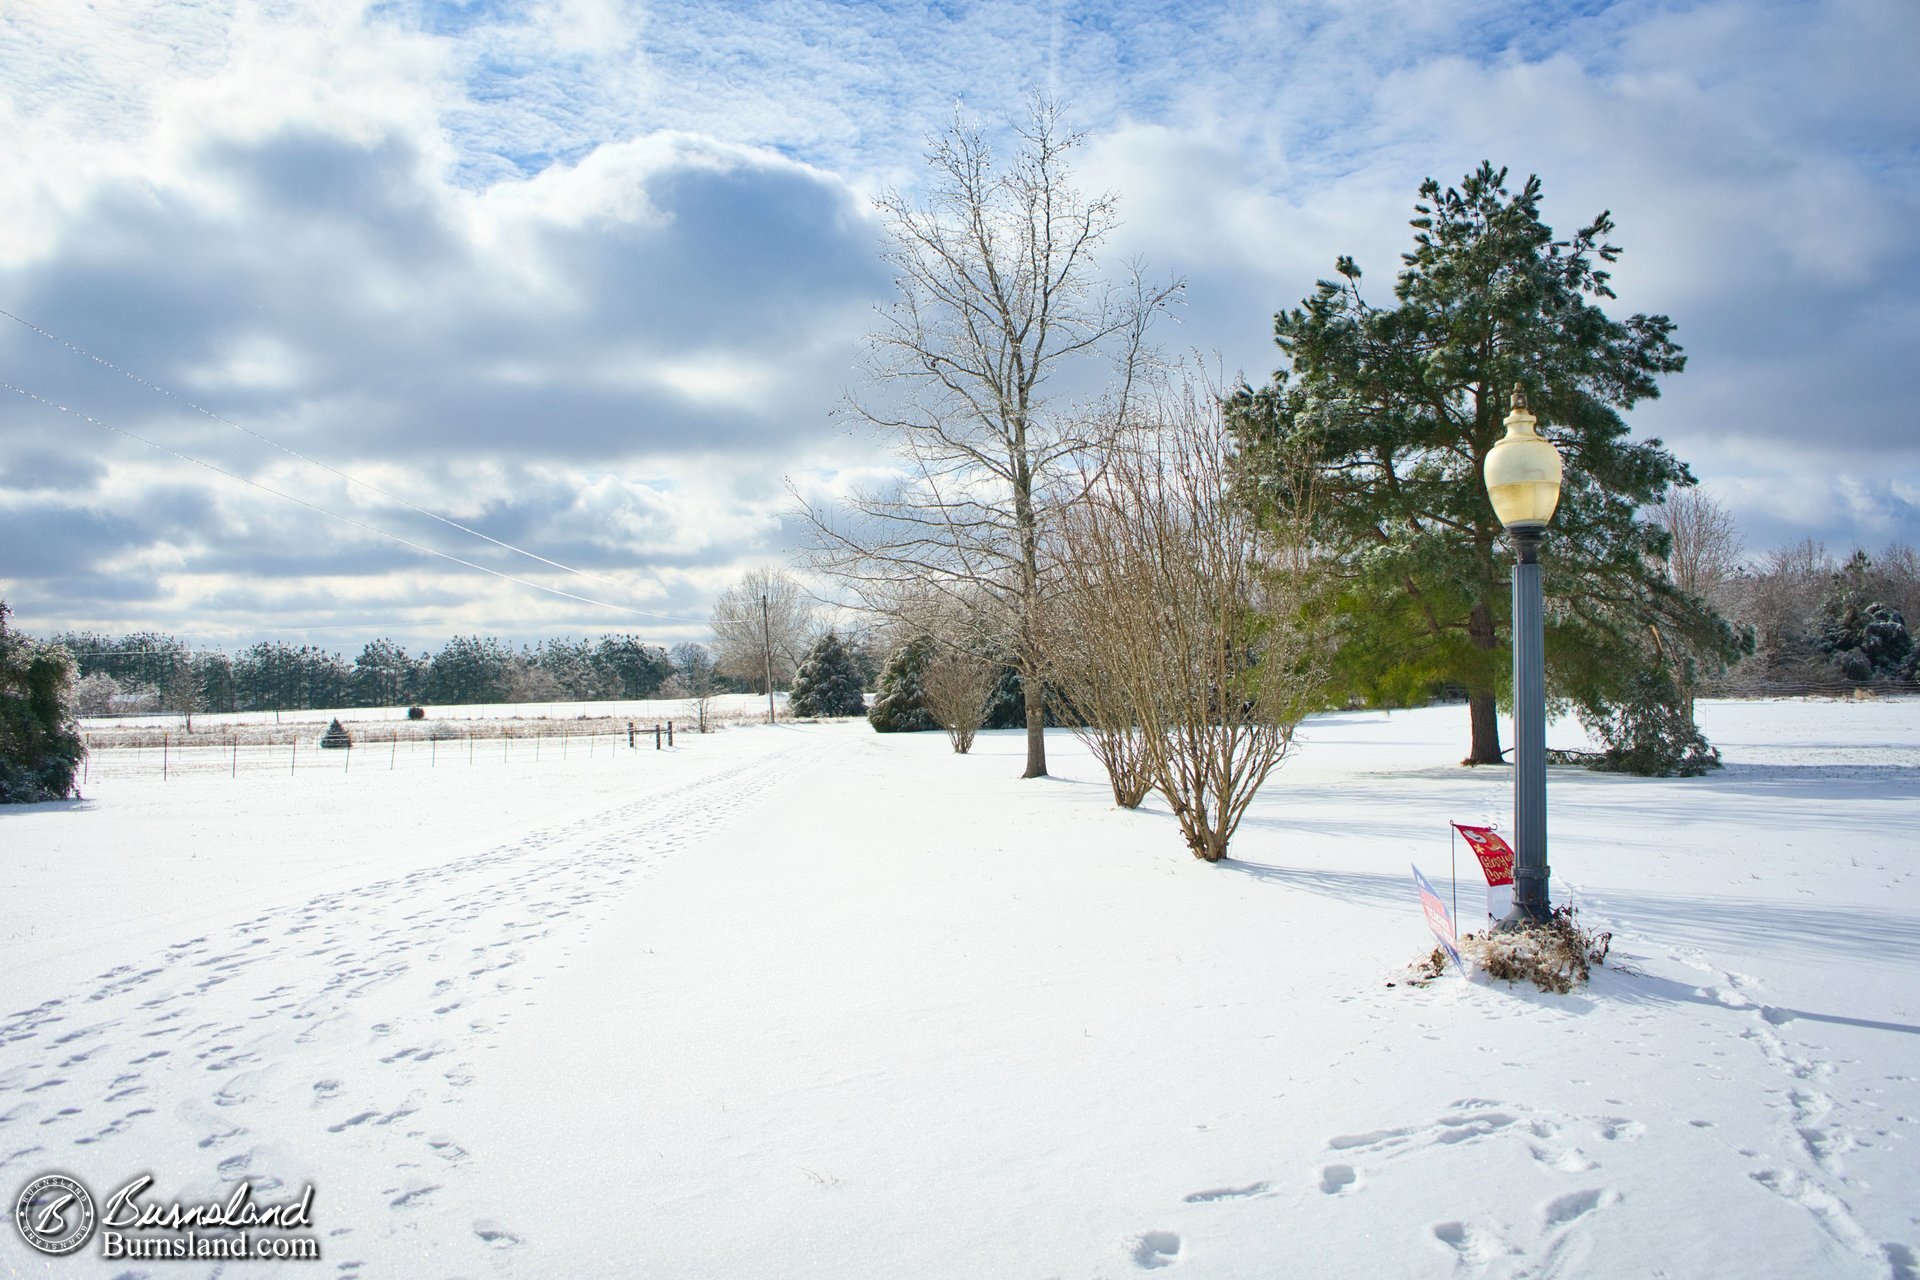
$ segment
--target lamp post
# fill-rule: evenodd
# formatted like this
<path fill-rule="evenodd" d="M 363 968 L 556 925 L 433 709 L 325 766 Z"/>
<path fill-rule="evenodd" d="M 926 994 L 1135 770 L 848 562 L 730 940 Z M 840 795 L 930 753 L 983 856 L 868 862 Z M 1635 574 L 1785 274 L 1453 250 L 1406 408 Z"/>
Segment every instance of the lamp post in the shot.
<path fill-rule="evenodd" d="M 1539 551 L 1558 500 L 1562 474 L 1560 457 L 1550 442 L 1538 435 L 1523 389 L 1516 383 L 1504 437 L 1494 445 L 1485 462 L 1484 479 L 1495 512 L 1506 529 L 1517 556 L 1512 579 L 1515 889 L 1512 909 L 1500 927 L 1515 928 L 1550 919 L 1547 852 L 1543 603 Z"/>

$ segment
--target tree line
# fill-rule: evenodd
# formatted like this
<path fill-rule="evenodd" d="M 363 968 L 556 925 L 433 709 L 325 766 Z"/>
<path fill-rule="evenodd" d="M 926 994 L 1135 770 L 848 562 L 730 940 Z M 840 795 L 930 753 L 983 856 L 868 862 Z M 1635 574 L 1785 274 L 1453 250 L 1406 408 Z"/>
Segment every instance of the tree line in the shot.
<path fill-rule="evenodd" d="M 712 668 L 704 645 L 682 644 L 669 649 L 630 635 L 607 635 L 596 640 L 565 638 L 516 647 L 494 637 L 456 636 L 437 650 L 413 653 L 388 638 L 369 641 L 353 659 L 317 646 L 265 640 L 234 653 L 194 651 L 183 639 L 152 630 L 119 635 L 84 631 L 62 633 L 49 638 L 71 654 L 77 671 L 76 707 L 83 716 L 165 710 L 181 714 L 330 708 L 613 700 L 672 696 L 675 684 Z M 716 691 L 735 691 L 745 686 L 725 675 L 715 675 Z"/>
<path fill-rule="evenodd" d="M 1704 492 L 1695 489 L 1673 496 L 1658 512 L 1671 541 L 1668 563 L 1675 581 L 1729 618 L 1744 634 L 1747 649 L 1732 665 L 1702 681 L 1701 692 L 1728 694 L 1840 692 L 1866 688 L 1911 689 L 1920 683 L 1920 648 L 1910 630 L 1920 619 L 1920 555 L 1912 546 L 1893 542 L 1875 555 L 1858 546 L 1837 557 L 1820 542 L 1808 539 L 1751 556 L 1730 512 Z"/>

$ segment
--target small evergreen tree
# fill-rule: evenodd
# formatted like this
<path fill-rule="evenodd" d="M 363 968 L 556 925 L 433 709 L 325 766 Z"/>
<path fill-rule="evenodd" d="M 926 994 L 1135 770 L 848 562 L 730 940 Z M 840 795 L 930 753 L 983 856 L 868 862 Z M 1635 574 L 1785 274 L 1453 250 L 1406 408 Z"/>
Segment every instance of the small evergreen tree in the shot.
<path fill-rule="evenodd" d="M 982 727 L 989 729 L 1024 728 L 1026 711 L 1023 679 L 1017 669 L 1011 666 L 1001 667 L 994 689 L 989 697 Z M 1054 725 L 1049 704 L 1046 725 Z"/>
<path fill-rule="evenodd" d="M 9 606 L 0 599 L 0 803 L 30 803 L 78 796 L 73 777 L 86 750 L 78 730 L 72 698 L 74 663 L 67 649 L 56 645 L 42 645 L 8 628 Z"/>
<path fill-rule="evenodd" d="M 1026 725 L 1024 681 L 1017 668 L 1011 665 L 1001 666 L 994 690 L 989 698 L 982 729 L 1022 729 Z M 1047 728 L 1065 727 L 1077 723 L 1056 690 L 1049 685 L 1043 688 L 1044 724 Z"/>
<path fill-rule="evenodd" d="M 792 715 L 803 717 L 859 715 L 866 711 L 859 670 L 851 654 L 835 632 L 829 630 L 813 644 L 802 659 L 789 696 L 788 709 Z"/>
<path fill-rule="evenodd" d="M 924 703 L 923 672 L 933 653 L 931 638 L 918 637 L 902 645 L 893 652 L 879 678 L 875 700 L 867 716 L 875 730 L 882 733 L 931 731 L 940 727 Z"/>
<path fill-rule="evenodd" d="M 350 749 L 353 744 L 349 733 L 338 718 L 334 718 L 320 740 L 320 747 L 331 749 Z"/>

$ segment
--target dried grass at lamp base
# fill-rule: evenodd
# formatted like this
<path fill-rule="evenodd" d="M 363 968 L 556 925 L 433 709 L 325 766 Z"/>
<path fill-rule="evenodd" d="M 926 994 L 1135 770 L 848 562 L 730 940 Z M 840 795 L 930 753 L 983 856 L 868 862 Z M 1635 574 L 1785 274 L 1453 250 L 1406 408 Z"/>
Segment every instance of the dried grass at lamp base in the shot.
<path fill-rule="evenodd" d="M 1612 940 L 1610 931 L 1591 931 L 1578 924 L 1573 907 L 1554 909 L 1548 922 L 1463 936 L 1460 940 L 1461 953 L 1492 978 L 1509 982 L 1530 981 L 1541 991 L 1565 995 L 1589 980 L 1591 966 L 1604 964 Z"/>

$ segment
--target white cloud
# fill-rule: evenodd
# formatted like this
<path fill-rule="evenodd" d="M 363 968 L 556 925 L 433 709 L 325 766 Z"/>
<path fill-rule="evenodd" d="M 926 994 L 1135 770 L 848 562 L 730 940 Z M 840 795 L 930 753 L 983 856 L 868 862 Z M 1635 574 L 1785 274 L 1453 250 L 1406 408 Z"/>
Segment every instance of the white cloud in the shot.
<path fill-rule="evenodd" d="M 1034 85 L 1056 86 L 1091 130 L 1081 177 L 1124 198 L 1115 252 L 1193 281 L 1166 345 L 1213 349 L 1257 378 L 1274 362 L 1270 320 L 1351 252 L 1386 300 L 1420 178 L 1455 180 L 1485 157 L 1544 177 L 1549 218 L 1564 231 L 1611 207 L 1625 248 L 1617 310 L 1669 311 L 1693 363 L 1633 425 L 1663 435 L 1763 538 L 1919 538 L 1920 442 L 1902 375 L 1920 326 L 1920 259 L 1906 231 L 1920 213 L 1920 82 L 1910 73 L 1920 11 L 1904 0 L 1620 4 L 1587 16 L 1494 2 L 1030 5 L 996 0 L 901 12 L 804 0 L 768 7 L 574 0 L 496 7 L 409 0 L 157 0 L 98 6 L 15 0 L 0 15 L 0 303 L 220 412 L 493 534 L 611 578 L 655 611 L 693 618 L 744 563 L 783 551 L 784 473 L 812 496 L 885 474 L 886 462 L 828 422 L 887 281 L 862 193 L 919 181 L 919 146 L 960 101 L 993 122 Z M 428 630 L 604 626 L 607 617 L 421 557 L 22 402 L 0 424 L 0 530 L 34 528 L 30 552 L 9 554 L 15 604 L 101 625 L 328 625 L 380 613 Z M 0 324 L 0 362 L 17 381 L 110 421 L 491 565 L 504 553 L 369 498 L 12 326 Z"/>

